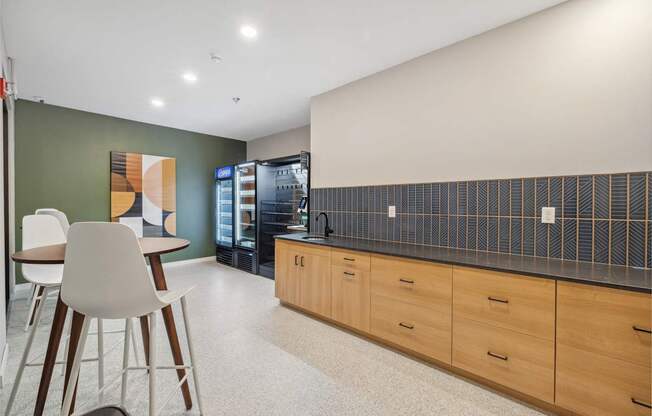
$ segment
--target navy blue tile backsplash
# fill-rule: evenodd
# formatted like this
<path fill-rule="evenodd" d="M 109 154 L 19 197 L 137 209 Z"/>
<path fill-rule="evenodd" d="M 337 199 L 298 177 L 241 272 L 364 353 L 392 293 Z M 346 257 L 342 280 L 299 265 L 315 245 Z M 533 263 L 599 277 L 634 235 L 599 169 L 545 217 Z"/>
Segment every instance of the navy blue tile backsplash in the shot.
<path fill-rule="evenodd" d="M 437 183 L 311 189 L 311 217 L 315 219 L 320 211 L 327 211 L 335 235 L 357 238 L 456 248 L 619 265 L 652 269 L 652 172 L 636 173 L 486 180 Z M 541 224 L 541 207 L 555 206 L 557 219 L 555 224 Z M 388 205 L 396 206 L 396 218 L 388 218 Z M 317 227 L 312 230 L 323 230 L 323 217 Z"/>

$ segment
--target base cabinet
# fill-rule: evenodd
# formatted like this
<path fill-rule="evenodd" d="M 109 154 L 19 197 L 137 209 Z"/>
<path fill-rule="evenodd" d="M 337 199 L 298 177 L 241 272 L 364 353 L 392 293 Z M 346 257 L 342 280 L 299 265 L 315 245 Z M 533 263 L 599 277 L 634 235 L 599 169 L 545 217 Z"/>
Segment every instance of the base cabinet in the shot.
<path fill-rule="evenodd" d="M 652 298 L 649 294 L 551 280 L 365 253 L 279 240 L 276 245 L 276 296 L 283 301 L 412 353 L 445 363 L 465 374 L 472 374 L 523 395 L 536 405 L 579 415 L 594 416 L 652 416 L 652 387 L 651 348 Z"/>
<path fill-rule="evenodd" d="M 543 339 L 463 318 L 455 317 L 453 324 L 453 366 L 460 368 L 502 385 L 550 403 L 554 403 L 554 368 L 555 346 L 553 341 Z"/>
<path fill-rule="evenodd" d="M 652 355 L 651 342 L 652 300 L 650 295 L 608 288 L 559 282 L 557 289 L 557 365 L 556 404 L 582 415 L 593 416 L 621 415 L 626 416 L 652 416 L 652 371 L 650 360 Z"/>
<path fill-rule="evenodd" d="M 300 307 L 317 314 L 327 317 L 331 317 L 331 286 L 330 263 L 330 249 L 310 247 L 299 244 L 291 244 L 279 241 L 276 245 L 275 285 L 277 297 L 286 302 Z"/>

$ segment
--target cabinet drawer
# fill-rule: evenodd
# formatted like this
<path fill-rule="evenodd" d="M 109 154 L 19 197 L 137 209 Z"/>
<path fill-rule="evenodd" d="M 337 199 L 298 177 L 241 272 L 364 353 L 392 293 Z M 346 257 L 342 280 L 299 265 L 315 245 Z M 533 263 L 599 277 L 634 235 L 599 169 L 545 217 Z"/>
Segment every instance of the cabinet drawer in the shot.
<path fill-rule="evenodd" d="M 338 266 L 332 266 L 331 270 L 332 286 L 332 319 L 349 326 L 369 333 L 370 319 L 370 291 L 369 272 Z"/>
<path fill-rule="evenodd" d="M 601 287 L 559 282 L 557 297 L 558 301 L 557 338 L 559 343 L 609 356 L 643 366 L 650 367 L 652 337 L 650 333 L 652 308 L 652 297 L 648 294 L 632 292 Z"/>
<path fill-rule="evenodd" d="M 333 249 L 331 255 L 332 266 L 341 266 L 364 271 L 370 271 L 370 255 L 368 254 L 352 251 L 341 250 L 337 249 Z"/>
<path fill-rule="evenodd" d="M 372 295 L 371 302 L 371 333 L 383 339 L 443 362 L 450 363 L 451 359 L 451 313 L 439 313 L 428 308 L 402 302 L 384 296 Z"/>
<path fill-rule="evenodd" d="M 455 316 L 459 316 L 546 339 L 554 341 L 555 331 L 555 281 L 495 272 L 477 269 L 454 267 L 453 272 L 453 308 Z"/>
<path fill-rule="evenodd" d="M 518 391 L 551 403 L 554 401 L 554 342 L 455 316 L 453 324 L 453 347 L 452 358 L 453 366 L 460 368 Z"/>
<path fill-rule="evenodd" d="M 400 259 L 384 256 L 372 256 L 371 263 L 372 274 L 371 279 L 371 289 L 373 294 L 380 295 L 416 305 L 424 306 L 437 310 L 438 312 L 450 314 L 452 291 L 452 267 L 425 262 Z"/>
<path fill-rule="evenodd" d="M 558 345 L 557 350 L 556 404 L 583 415 L 592 416 L 651 416 L 652 410 L 644 406 L 651 403 L 650 368 L 634 364 L 617 359 L 563 345 Z"/>

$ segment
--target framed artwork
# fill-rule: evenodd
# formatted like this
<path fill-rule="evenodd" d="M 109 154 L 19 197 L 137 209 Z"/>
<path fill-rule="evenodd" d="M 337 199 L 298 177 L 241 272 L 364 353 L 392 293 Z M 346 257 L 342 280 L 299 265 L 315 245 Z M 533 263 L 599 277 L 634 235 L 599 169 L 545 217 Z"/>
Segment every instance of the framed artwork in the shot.
<path fill-rule="evenodd" d="M 125 224 L 132 228 L 139 237 L 167 237 L 176 235 L 176 159 L 172 158 L 134 153 L 112 151 L 110 168 L 111 172 L 111 221 Z"/>

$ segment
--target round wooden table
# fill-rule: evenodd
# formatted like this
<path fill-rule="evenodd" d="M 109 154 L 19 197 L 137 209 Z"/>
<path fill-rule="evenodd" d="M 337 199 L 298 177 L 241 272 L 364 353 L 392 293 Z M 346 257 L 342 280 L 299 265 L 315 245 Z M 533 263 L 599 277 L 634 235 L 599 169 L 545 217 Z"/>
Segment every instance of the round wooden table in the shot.
<path fill-rule="evenodd" d="M 36 401 L 34 415 L 41 416 L 43 413 L 61 339 L 68 308 L 59 295 L 57 302 Z M 177 238 L 140 238 L 139 240 L 143 254 L 149 259 L 156 290 L 167 290 L 167 285 L 161 261 L 160 255 L 184 249 L 191 244 L 188 240 Z M 14 262 L 28 264 L 64 264 L 66 244 L 60 244 L 35 248 L 17 252 L 11 256 Z M 169 305 L 168 307 L 161 309 L 175 365 L 184 365 L 172 309 Z M 73 316 L 70 337 L 70 344 L 67 359 L 63 396 L 68 384 L 71 369 L 81 331 L 84 316 L 73 310 Z M 140 317 L 141 330 L 147 364 L 149 364 L 149 328 L 147 317 Z M 182 389 L 185 405 L 188 410 L 192 408 L 192 401 L 187 381 L 183 384 Z M 176 371 L 180 381 L 185 376 L 185 370 L 181 369 Z M 74 399 L 71 412 L 74 408 Z"/>

